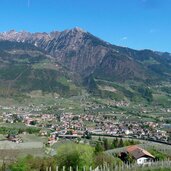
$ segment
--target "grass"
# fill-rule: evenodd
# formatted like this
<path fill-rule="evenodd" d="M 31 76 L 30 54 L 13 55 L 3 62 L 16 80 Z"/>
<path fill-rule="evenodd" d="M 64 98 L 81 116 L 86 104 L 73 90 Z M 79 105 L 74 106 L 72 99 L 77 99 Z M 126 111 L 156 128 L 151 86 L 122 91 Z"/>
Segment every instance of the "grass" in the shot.
<path fill-rule="evenodd" d="M 163 93 L 159 94 L 155 94 L 153 95 L 154 99 L 154 103 L 156 103 L 164 106 L 168 106 L 169 108 L 171 101 L 171 97 Z"/>
<path fill-rule="evenodd" d="M 8 123 L 0 123 L 0 126 L 2 127 L 13 128 L 13 129 L 17 128 L 15 129 L 20 128 L 25 128 L 26 127 L 24 123 L 12 123 L 14 124 Z"/>
<path fill-rule="evenodd" d="M 57 70 L 60 68 L 56 67 L 58 66 L 54 64 L 56 63 L 52 63 L 49 59 L 45 59 L 40 62 L 35 64 L 34 63 L 32 67 L 35 69 L 50 69 Z"/>
<path fill-rule="evenodd" d="M 45 155 L 44 147 L 44 143 L 47 142 L 47 138 L 45 137 L 39 137 L 33 134 L 28 134 L 24 135 L 23 134 L 19 135 L 22 138 L 23 142 L 24 143 L 19 143 L 19 144 L 12 142 L 5 140 L 7 141 L 0 141 L 0 161 L 5 156 L 6 158 L 15 157 L 23 157 L 28 155 L 39 156 L 44 157 Z M 2 138 L 5 136 L 0 135 L 0 138 Z"/>
<path fill-rule="evenodd" d="M 24 157 L 28 155 L 37 156 L 43 157 L 45 156 L 44 149 L 40 148 L 28 148 L 24 149 L 25 148 L 21 149 L 0 149 L 0 162 L 5 156 L 5 158 L 9 158 L 10 159 L 15 158 L 13 159 Z"/>

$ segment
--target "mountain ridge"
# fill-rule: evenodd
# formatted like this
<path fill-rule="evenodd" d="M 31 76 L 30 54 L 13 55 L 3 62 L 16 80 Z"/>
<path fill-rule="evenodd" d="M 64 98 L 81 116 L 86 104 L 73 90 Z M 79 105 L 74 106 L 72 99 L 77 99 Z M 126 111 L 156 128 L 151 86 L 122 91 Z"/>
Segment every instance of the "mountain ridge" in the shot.
<path fill-rule="evenodd" d="M 13 38 L 13 41 L 16 41 L 16 38 L 8 37 L 9 38 L 6 38 L 2 36 L 9 35 L 11 32 L 11 36 L 14 35 L 29 35 L 29 36 L 32 35 L 32 36 L 39 35 L 45 35 L 43 36 L 47 35 L 53 39 L 54 38 L 56 34 L 64 32 L 75 31 L 73 30 L 80 32 L 89 33 L 91 33 L 87 31 L 80 27 L 76 27 L 78 26 L 74 27 L 70 29 L 66 29 L 61 31 L 55 30 L 48 32 L 30 32 L 25 30 L 17 31 L 14 29 L 7 31 L 0 32 L 0 39 L 6 40 L 10 40 L 10 42 Z M 158 54 L 169 53 L 171 56 L 171 53 L 166 51 L 161 51 L 155 50 L 148 48 L 142 49 L 144 48 L 140 49 L 130 48 L 129 47 L 120 45 L 121 46 L 117 46 L 119 47 L 131 50 L 140 51 L 149 50 L 154 52 L 155 53 L 160 53 Z M 96 36 L 94 37 L 96 37 L 102 41 L 109 45 L 113 45 L 114 44 L 110 43 L 109 42 L 102 39 Z"/>
<path fill-rule="evenodd" d="M 10 51 L 16 51 L 16 46 L 14 45 L 19 45 L 20 49 L 24 54 L 22 60 L 24 59 L 26 54 L 31 54 L 25 58 L 29 61 L 32 57 L 30 64 L 33 64 L 33 60 L 31 52 L 35 50 L 35 49 L 44 55 L 46 59 L 51 61 L 54 65 L 58 65 L 65 69 L 65 73 L 70 73 L 68 78 L 72 79 L 75 82 L 82 82 L 84 86 L 91 90 L 93 85 L 94 88 L 98 89 L 98 86 L 96 80 L 105 80 L 122 83 L 132 81 L 143 83 L 147 86 L 150 84 L 158 84 L 162 81 L 171 81 L 171 71 L 170 67 L 171 63 L 171 57 L 170 53 L 162 52 L 158 52 L 150 50 L 136 50 L 128 48 L 117 46 L 104 41 L 88 32 L 76 27 L 72 29 L 59 32 L 60 31 L 55 31 L 48 33 L 30 33 L 25 31 L 19 32 L 12 30 L 8 32 L 0 33 L 0 42 L 1 40 L 0 48 L 3 49 L 2 42 L 5 41 L 13 42 L 11 49 L 8 54 L 15 53 Z M 7 60 L 12 60 L 13 56 L 11 58 Z M 17 53 L 14 58 L 17 58 Z M 38 63 L 42 61 L 38 61 Z"/>
<path fill-rule="evenodd" d="M 171 62 L 170 61 L 169 56 L 171 56 L 169 53 L 163 52 L 156 52 L 147 49 L 143 50 L 136 50 L 128 48 L 116 46 L 102 40 L 98 38 L 86 31 L 76 26 L 75 28 L 58 32 L 60 31 L 55 31 L 48 33 L 45 32 L 39 33 L 40 32 L 32 33 L 24 31 L 20 32 L 16 32 L 14 29 L 8 32 L 0 33 L 0 40 L 4 40 L 17 42 L 28 43 L 40 48 L 49 54 L 56 59 L 56 61 L 60 63 L 72 71 L 80 73 L 81 76 L 86 77 L 96 70 L 96 67 L 100 66 L 102 61 L 110 54 L 117 58 L 118 54 L 125 57 L 125 60 L 130 61 L 132 60 L 132 66 L 134 62 L 134 66 L 139 65 L 141 60 L 147 59 L 150 57 L 147 55 L 162 57 L 163 55 L 167 56 L 167 61 Z M 144 53 L 144 59 L 139 59 Z"/>

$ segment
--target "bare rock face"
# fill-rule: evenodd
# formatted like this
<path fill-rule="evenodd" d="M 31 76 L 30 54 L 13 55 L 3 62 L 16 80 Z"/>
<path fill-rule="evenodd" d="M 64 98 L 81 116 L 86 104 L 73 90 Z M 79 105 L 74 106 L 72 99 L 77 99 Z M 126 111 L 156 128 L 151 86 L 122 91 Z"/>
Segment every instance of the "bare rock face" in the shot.
<path fill-rule="evenodd" d="M 83 79 L 93 75 L 96 77 L 110 80 L 123 81 L 131 79 L 141 80 L 150 79 L 159 75 L 165 76 L 166 72 L 168 76 L 170 72 L 169 67 L 171 63 L 171 59 L 170 54 L 168 54 L 150 51 L 151 50 L 138 51 L 127 48 L 115 46 L 108 43 L 96 37 L 80 28 L 77 27 L 70 30 L 66 30 L 61 32 L 56 31 L 49 33 L 31 33 L 23 31 L 21 32 L 17 32 L 13 30 L 6 32 L 0 34 L 0 40 L 4 40 L 13 41 L 31 44 L 41 49 L 46 53 L 51 55 L 56 61 L 66 68 L 71 72 L 79 74 Z M 149 61 L 155 62 L 147 65 L 144 61 Z M 164 70 L 160 70 L 161 66 L 166 68 Z"/>
<path fill-rule="evenodd" d="M 100 63 L 107 52 L 108 51 L 107 47 L 101 45 L 101 41 L 105 46 L 105 42 L 95 37 L 89 33 L 77 27 L 70 30 L 66 30 L 62 32 L 52 32 L 48 34 L 49 33 L 31 33 L 23 31 L 24 32 L 17 32 L 13 30 L 3 33 L 0 34 L 0 39 L 3 40 L 15 41 L 19 42 L 28 43 L 32 44 L 44 50 L 56 59 L 57 62 L 59 62 L 70 70 L 74 72 L 78 72 L 82 75 L 89 75 L 94 70 L 96 65 Z M 97 43 L 94 45 L 92 44 Z"/>

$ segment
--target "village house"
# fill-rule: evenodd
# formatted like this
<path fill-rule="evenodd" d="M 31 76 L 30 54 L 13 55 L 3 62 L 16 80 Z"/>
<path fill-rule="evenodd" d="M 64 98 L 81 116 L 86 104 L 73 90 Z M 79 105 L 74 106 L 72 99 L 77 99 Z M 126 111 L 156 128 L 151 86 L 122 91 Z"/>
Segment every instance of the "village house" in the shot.
<path fill-rule="evenodd" d="M 155 157 L 147 151 L 135 145 L 136 146 L 131 146 L 126 149 L 127 153 L 133 157 L 136 161 L 138 165 L 142 165 L 152 163 L 150 162 L 154 161 Z"/>
<path fill-rule="evenodd" d="M 21 138 L 16 136 L 17 135 L 8 134 L 7 137 L 8 141 L 14 142 L 17 143 L 22 143 L 23 141 Z"/>

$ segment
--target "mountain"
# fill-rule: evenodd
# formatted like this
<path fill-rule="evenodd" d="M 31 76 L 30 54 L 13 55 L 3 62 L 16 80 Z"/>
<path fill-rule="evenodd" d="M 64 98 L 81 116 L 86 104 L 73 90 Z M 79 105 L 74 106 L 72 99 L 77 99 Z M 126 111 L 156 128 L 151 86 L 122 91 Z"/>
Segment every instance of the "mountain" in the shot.
<path fill-rule="evenodd" d="M 48 55 L 42 50 L 31 44 L 13 41 L 8 41 L 0 41 L 0 96 L 6 97 L 19 96 L 23 94 L 21 93 L 26 93 L 35 90 L 41 90 L 44 92 L 49 92 L 53 93 L 57 92 L 59 94 L 63 96 L 68 95 L 75 95 L 80 92 L 72 81 L 70 76 L 66 69 L 61 66 L 56 62 L 53 59 L 50 55 Z"/>
<path fill-rule="evenodd" d="M 52 71 L 62 76 L 65 75 L 66 79 L 71 81 L 75 84 L 80 83 L 90 90 L 100 90 L 100 95 L 105 86 L 109 86 L 110 82 L 116 83 L 135 82 L 147 87 L 150 85 L 159 84 L 163 81 L 167 82 L 171 82 L 171 54 L 167 53 L 158 52 L 150 50 L 134 50 L 129 48 L 116 46 L 102 40 L 87 32 L 80 28 L 77 27 L 72 29 L 60 32 L 56 31 L 48 33 L 31 33 L 23 31 L 19 32 L 12 30 L 8 32 L 0 33 L 0 47 L 1 53 L 0 60 L 4 62 L 1 68 L 9 62 L 14 63 L 19 59 L 21 67 L 21 60 L 26 62 L 32 68 L 36 68 L 32 65 L 37 65 L 47 60 L 50 64 L 48 69 L 49 75 L 49 80 L 52 77 L 58 78 L 56 74 L 51 73 Z M 35 83 L 35 86 L 28 88 L 30 90 L 37 86 L 37 90 L 39 88 L 39 84 Z M 53 78 L 49 83 L 50 87 L 55 82 Z M 60 67 L 60 71 L 55 68 L 56 65 Z M 3 78 L 1 73 L 1 80 L 7 78 Z M 41 77 L 46 78 L 48 74 Z M 29 75 L 34 75 L 34 73 L 30 73 Z M 107 85 L 103 85 L 106 81 Z"/>

